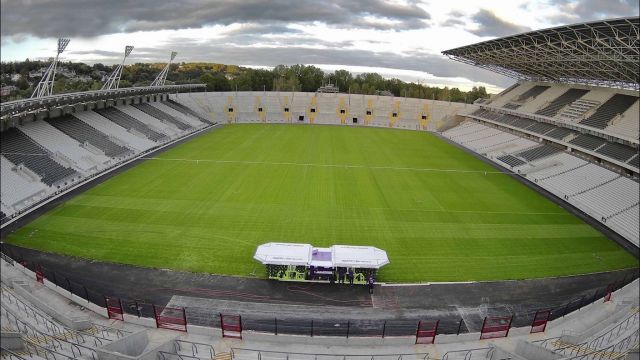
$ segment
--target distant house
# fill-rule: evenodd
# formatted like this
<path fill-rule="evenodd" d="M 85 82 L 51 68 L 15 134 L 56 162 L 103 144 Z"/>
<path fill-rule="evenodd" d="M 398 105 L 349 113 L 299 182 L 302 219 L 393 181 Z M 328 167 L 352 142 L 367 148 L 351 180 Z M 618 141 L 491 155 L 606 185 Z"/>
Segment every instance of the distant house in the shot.
<path fill-rule="evenodd" d="M 73 79 L 84 83 L 88 83 L 93 81 L 92 77 L 87 75 L 81 75 L 76 77 Z"/>
<path fill-rule="evenodd" d="M 16 82 L 22 78 L 21 74 L 17 73 L 13 73 L 15 74 L 11 74 L 11 80 L 12 82 Z"/>
<path fill-rule="evenodd" d="M 9 86 L 2 86 L 0 89 L 0 96 L 8 96 L 17 91 L 18 89 L 17 87 L 12 85 L 7 85 Z"/>
<path fill-rule="evenodd" d="M 339 91 L 338 87 L 330 83 L 322 86 L 316 90 L 319 93 L 338 93 Z"/>
<path fill-rule="evenodd" d="M 386 90 L 376 90 L 375 95 L 384 96 L 395 96 L 390 91 Z"/>
<path fill-rule="evenodd" d="M 33 70 L 29 72 L 29 78 L 37 78 L 42 77 L 45 72 L 48 69 L 43 67 L 37 70 Z"/>

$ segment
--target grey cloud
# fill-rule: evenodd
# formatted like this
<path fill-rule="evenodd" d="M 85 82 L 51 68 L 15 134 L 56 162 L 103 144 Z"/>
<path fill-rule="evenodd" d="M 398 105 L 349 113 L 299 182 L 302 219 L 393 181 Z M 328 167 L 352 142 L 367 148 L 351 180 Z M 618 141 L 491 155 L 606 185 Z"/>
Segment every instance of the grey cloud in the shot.
<path fill-rule="evenodd" d="M 72 56 L 75 55 L 94 55 L 103 56 L 108 58 L 115 57 L 119 57 L 123 56 L 124 52 L 107 51 L 101 50 L 95 49 L 97 50 L 79 50 L 71 51 L 64 53 Z"/>
<path fill-rule="evenodd" d="M 512 35 L 532 30 L 526 26 L 522 26 L 509 22 L 498 17 L 490 11 L 482 9 L 472 16 L 472 20 L 480 26 L 477 29 L 468 31 L 479 36 L 493 36 L 498 37 Z"/>
<path fill-rule="evenodd" d="M 211 62 L 244 65 L 252 65 L 275 66 L 279 64 L 291 65 L 296 64 L 318 64 L 352 66 L 365 66 L 421 71 L 430 73 L 438 77 L 449 78 L 459 77 L 468 79 L 472 81 L 488 83 L 498 87 L 506 87 L 512 84 L 513 80 L 489 71 L 452 61 L 443 56 L 431 54 L 419 51 L 404 56 L 393 53 L 371 51 L 334 47 L 326 49 L 317 49 L 291 45 L 275 48 L 239 46 L 217 43 L 198 44 L 194 42 L 170 43 L 167 49 L 149 48 L 138 49 L 147 55 L 141 57 L 134 52 L 128 62 L 147 61 L 166 61 L 166 56 L 169 48 L 179 52 L 178 62 L 182 58 L 195 62 Z M 119 55 L 113 57 L 109 62 L 115 62 L 120 60 Z"/>
<path fill-rule="evenodd" d="M 153 30 L 194 28 L 215 24 L 226 25 L 236 23 L 249 23 L 276 24 L 322 22 L 332 26 L 350 28 L 356 26 L 375 28 L 381 27 L 384 23 L 373 21 L 361 21 L 366 17 L 390 20 L 399 23 L 399 27 L 406 28 L 425 27 L 423 20 L 431 19 L 429 14 L 413 2 L 406 5 L 390 3 L 382 0 L 372 0 L 364 2 L 345 0 L 249 0 L 240 1 L 224 0 L 189 0 L 175 1 L 139 0 L 135 1 L 121 0 L 102 1 L 98 0 L 59 0 L 39 1 L 1 0 L 1 30 L 3 36 L 26 34 L 44 38 L 62 36 L 76 36 L 89 37 L 111 33 Z"/>
<path fill-rule="evenodd" d="M 442 26 L 453 27 L 461 26 L 466 24 L 466 21 L 462 19 L 466 17 L 463 13 L 456 11 L 451 11 L 447 16 L 447 20 L 446 20 L 441 24 Z"/>
<path fill-rule="evenodd" d="M 558 25 L 562 25 L 580 22 L 594 21 L 611 18 L 623 17 L 638 16 L 640 12 L 640 6 L 637 0 L 609 0 L 605 1 L 597 0 L 551 0 L 551 5 L 560 8 L 561 14 L 553 17 L 549 20 Z"/>

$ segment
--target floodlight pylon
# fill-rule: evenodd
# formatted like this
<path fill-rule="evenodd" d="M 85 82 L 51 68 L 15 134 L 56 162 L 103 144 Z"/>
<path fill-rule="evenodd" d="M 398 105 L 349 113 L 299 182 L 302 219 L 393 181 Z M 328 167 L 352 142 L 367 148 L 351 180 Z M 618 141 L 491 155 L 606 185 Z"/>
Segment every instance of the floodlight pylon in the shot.
<path fill-rule="evenodd" d="M 171 52 L 170 60 L 160 73 L 159 73 L 151 84 L 150 86 L 163 86 L 165 83 L 171 63 L 177 54 L 177 52 Z"/>
<path fill-rule="evenodd" d="M 30 98 L 36 98 L 53 95 L 53 89 L 55 74 L 57 67 L 59 56 L 66 48 L 71 39 L 59 38 L 58 41 L 57 53 L 55 59 L 51 63 L 44 74 L 34 90 Z"/>
<path fill-rule="evenodd" d="M 103 85 L 101 89 L 103 90 L 118 89 L 122 73 L 124 63 L 126 59 L 130 54 L 134 48 L 133 46 L 125 46 L 125 53 L 122 61 L 116 68 L 109 76 Z"/>

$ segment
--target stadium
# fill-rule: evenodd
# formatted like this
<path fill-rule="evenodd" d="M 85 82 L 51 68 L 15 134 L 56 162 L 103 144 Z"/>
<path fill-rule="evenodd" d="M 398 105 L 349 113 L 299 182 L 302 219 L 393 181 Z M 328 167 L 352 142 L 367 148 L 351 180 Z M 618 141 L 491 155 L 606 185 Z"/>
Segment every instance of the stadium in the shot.
<path fill-rule="evenodd" d="M 2 357 L 13 359 L 316 359 L 320 358 L 473 359 L 632 359 L 638 357 L 639 154 L 640 18 L 629 17 L 567 25 L 517 34 L 443 51 L 450 59 L 514 78 L 516 83 L 501 92 L 471 104 L 403 97 L 332 92 L 270 91 L 206 91 L 204 84 L 167 85 L 170 61 L 148 87 L 119 87 L 125 61 L 134 48 L 129 46 L 101 90 L 53 95 L 57 57 L 43 76 L 31 98 L 1 103 Z M 262 244 L 308 244 L 302 252 L 330 251 L 336 263 L 342 250 L 372 248 L 383 260 L 375 268 L 375 291 L 367 291 L 364 265 L 334 265 L 357 268 L 355 286 L 299 269 L 312 260 L 260 261 Z M 64 51 L 70 40 L 59 39 L 57 55 Z"/>

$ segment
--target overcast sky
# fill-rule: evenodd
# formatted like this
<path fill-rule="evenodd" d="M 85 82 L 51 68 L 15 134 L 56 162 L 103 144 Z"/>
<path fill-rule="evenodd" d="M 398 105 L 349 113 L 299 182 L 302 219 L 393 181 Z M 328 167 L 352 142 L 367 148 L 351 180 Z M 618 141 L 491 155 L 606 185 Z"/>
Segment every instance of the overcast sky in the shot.
<path fill-rule="evenodd" d="M 71 42 L 62 56 L 63 60 L 110 63 L 119 62 L 125 45 L 136 46 L 128 62 L 156 62 L 168 60 L 170 50 L 178 51 L 178 62 L 211 62 L 259 67 L 272 67 L 278 64 L 312 64 L 329 71 L 342 68 L 358 73 L 374 71 L 390 77 L 433 85 L 457 86 L 464 90 L 476 85 L 483 85 L 493 92 L 510 85 L 514 80 L 484 70 L 452 61 L 441 55 L 441 51 L 502 36 L 559 25 L 618 17 L 638 16 L 638 0 L 388 0 L 236 0 L 129 0 L 1 0 L 1 60 L 8 61 L 29 59 L 44 59 L 55 55 L 56 37 L 69 37 Z"/>

